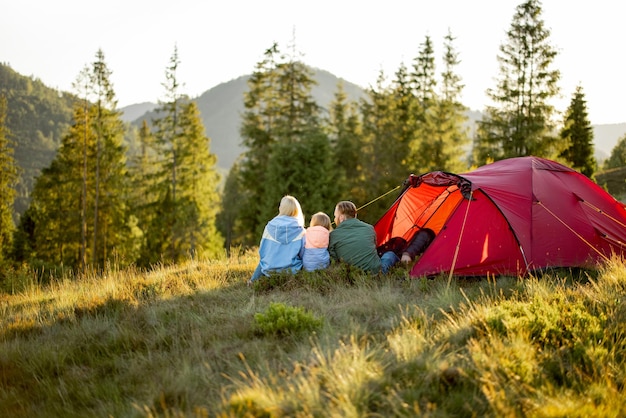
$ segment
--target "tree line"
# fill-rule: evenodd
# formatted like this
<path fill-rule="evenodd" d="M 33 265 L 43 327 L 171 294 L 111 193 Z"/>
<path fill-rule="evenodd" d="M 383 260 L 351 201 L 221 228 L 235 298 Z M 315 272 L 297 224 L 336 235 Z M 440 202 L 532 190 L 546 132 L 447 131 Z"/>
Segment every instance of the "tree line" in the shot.
<path fill-rule="evenodd" d="M 285 193 L 298 197 L 307 216 L 320 210 L 331 214 L 338 199 L 349 199 L 362 206 L 358 217 L 374 223 L 396 196 L 393 192 L 409 174 L 438 170 L 461 173 L 487 163 L 506 158 L 532 155 L 558 160 L 592 178 L 597 167 L 593 155 L 592 133 L 582 86 L 577 88 L 561 122 L 550 100 L 558 96 L 560 72 L 552 66 L 557 53 L 550 40 L 538 0 L 528 0 L 518 6 L 498 55 L 500 67 L 495 86 L 486 92 L 491 102 L 472 137 L 467 127 L 466 108 L 460 101 L 464 85 L 456 69 L 460 61 L 451 31 L 444 38 L 440 69 L 436 67 L 437 56 L 431 36 L 426 36 L 410 66 L 402 63 L 390 79 L 382 72 L 361 101 L 348 101 L 340 83 L 327 110 L 314 101 L 310 91 L 315 82 L 293 43 L 284 51 L 275 43 L 266 50 L 248 82 L 240 131 L 245 150 L 222 181 L 216 170 L 216 162 L 194 101 L 179 92 L 178 68 L 180 61 L 176 47 L 165 71 L 165 99 L 159 102 L 155 120 L 144 122 L 136 134 L 138 146 L 131 150 L 124 144 L 125 127 L 122 123 L 104 54 L 99 49 L 93 62 L 82 70 L 76 81 L 72 120 L 50 165 L 42 170 L 33 187 L 29 205 L 15 226 L 11 219 L 17 173 L 5 127 L 6 101 L 0 100 L 0 185 L 3 198 L 0 214 L 0 262 L 2 266 L 65 267 L 81 271 L 104 268 L 108 264 L 149 266 L 158 263 L 174 263 L 189 257 L 217 257 L 234 249 L 245 249 L 258 244 L 264 224 L 277 213 L 277 204 Z"/>

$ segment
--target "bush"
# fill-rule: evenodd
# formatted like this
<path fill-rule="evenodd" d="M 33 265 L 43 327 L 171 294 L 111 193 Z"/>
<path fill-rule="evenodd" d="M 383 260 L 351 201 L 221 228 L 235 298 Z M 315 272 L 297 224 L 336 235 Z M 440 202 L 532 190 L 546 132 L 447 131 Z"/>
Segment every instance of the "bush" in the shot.
<path fill-rule="evenodd" d="M 264 313 L 258 313 L 254 315 L 257 332 L 262 335 L 285 336 L 299 334 L 305 332 L 312 332 L 322 327 L 324 319 L 318 318 L 311 313 L 300 307 L 293 307 L 280 303 L 271 303 Z"/>

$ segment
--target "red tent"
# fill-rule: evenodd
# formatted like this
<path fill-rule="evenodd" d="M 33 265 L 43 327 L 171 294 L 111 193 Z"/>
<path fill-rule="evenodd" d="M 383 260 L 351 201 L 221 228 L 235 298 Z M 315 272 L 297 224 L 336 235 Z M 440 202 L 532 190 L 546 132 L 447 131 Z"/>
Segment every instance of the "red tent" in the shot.
<path fill-rule="evenodd" d="M 456 276 L 522 275 L 527 272 L 548 267 L 588 267 L 609 259 L 614 254 L 623 256 L 626 249 L 626 207 L 585 176 L 556 162 L 536 157 L 521 157 L 499 161 L 459 175 L 442 172 L 432 172 L 408 178 L 399 197 L 375 225 L 378 245 L 382 245 L 394 237 L 401 237 L 408 241 L 419 228 L 431 228 L 437 236 L 410 270 L 411 276 L 427 276 L 452 272 Z"/>

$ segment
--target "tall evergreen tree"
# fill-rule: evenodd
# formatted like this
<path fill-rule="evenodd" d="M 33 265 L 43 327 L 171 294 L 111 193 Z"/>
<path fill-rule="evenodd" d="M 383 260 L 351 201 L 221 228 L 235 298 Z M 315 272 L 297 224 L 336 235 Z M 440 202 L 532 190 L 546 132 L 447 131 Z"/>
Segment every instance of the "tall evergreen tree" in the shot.
<path fill-rule="evenodd" d="M 399 135 L 406 127 L 398 124 L 402 114 L 396 110 L 404 107 L 407 92 L 406 83 L 406 69 L 402 66 L 396 74 L 398 81 L 392 86 L 386 86 L 386 78 L 383 72 L 379 73 L 376 84 L 367 91 L 368 95 L 367 100 L 362 101 L 361 110 L 363 123 L 364 147 L 363 154 L 367 159 L 366 166 L 366 186 L 367 200 L 362 202 L 353 202 L 358 206 L 368 205 L 358 212 L 360 218 L 371 223 L 376 221 L 389 205 L 389 200 L 379 198 L 395 188 L 403 181 L 407 174 L 398 161 L 402 154 L 406 155 L 407 147 L 406 136 Z"/>
<path fill-rule="evenodd" d="M 501 45 L 498 57 L 500 71 L 496 87 L 486 92 L 494 104 L 486 107 L 484 119 L 479 124 L 474 151 L 474 162 L 479 165 L 487 162 L 506 158 L 531 155 L 553 158 L 559 153 L 559 145 L 553 135 L 555 125 L 553 118 L 555 112 L 550 100 L 559 94 L 557 83 L 560 77 L 560 71 L 551 68 L 557 53 L 549 41 L 550 31 L 545 25 L 541 15 L 541 4 L 539 0 L 528 0 L 517 7 L 510 28 L 507 33 L 507 42 Z"/>
<path fill-rule="evenodd" d="M 132 186 L 129 191 L 129 199 L 131 212 L 136 219 L 138 229 L 141 233 L 137 260 L 140 265 L 148 264 L 153 257 L 150 253 L 146 233 L 155 221 L 156 211 L 155 207 L 159 190 L 157 182 L 158 156 L 154 137 L 145 118 L 137 132 L 137 146 L 136 153 L 131 156 L 129 167 L 130 182 Z"/>
<path fill-rule="evenodd" d="M 283 58 L 276 68 L 276 99 L 274 103 L 278 111 L 274 133 L 276 141 L 272 146 L 270 158 L 267 163 L 267 184 L 271 186 L 267 191 L 264 200 L 260 202 L 262 223 L 276 215 L 276 203 L 286 194 L 292 194 L 298 198 L 306 215 L 322 210 L 328 211 L 333 208 L 337 195 L 334 187 L 336 180 L 329 140 L 321 121 L 321 109 L 312 96 L 311 90 L 315 83 L 312 70 L 303 63 L 295 47 L 295 40 L 289 48 L 291 53 Z"/>
<path fill-rule="evenodd" d="M 181 128 L 179 123 L 181 102 L 188 99 L 179 92 L 181 86 L 177 76 L 177 71 L 180 64 L 177 46 L 175 47 L 165 71 L 165 80 L 162 84 L 165 90 L 164 99 L 159 102 L 159 106 L 155 112 L 157 116 L 153 121 L 155 144 L 158 160 L 155 178 L 156 188 L 153 195 L 154 200 L 152 221 L 147 230 L 145 242 L 148 247 L 142 252 L 148 256 L 142 262 L 147 265 L 160 261 L 173 262 L 186 255 L 178 253 L 182 248 L 183 231 L 176 231 L 176 222 L 179 216 L 176 205 L 178 188 L 177 179 L 179 151 L 176 146 L 180 141 L 176 140 L 181 136 Z"/>
<path fill-rule="evenodd" d="M 89 68 L 85 67 L 79 75 L 74 85 L 75 89 L 79 92 L 79 101 L 74 104 L 74 116 L 75 126 L 83 126 L 82 147 L 80 147 L 82 160 L 80 207 L 80 228 L 81 232 L 80 239 L 80 249 L 79 262 L 82 271 L 86 271 L 88 262 L 87 257 L 87 226 L 88 218 L 87 214 L 88 162 L 88 148 L 90 128 L 90 107 L 89 98 L 91 89 Z M 80 137 L 80 127 L 75 131 L 78 141 Z M 67 137 L 68 141 L 71 138 Z"/>
<path fill-rule="evenodd" d="M 593 136 L 593 130 L 590 122 L 588 116 L 585 97 L 581 85 L 577 87 L 565 116 L 564 125 L 560 133 L 560 136 L 563 144 L 567 144 L 565 149 L 561 152 L 560 157 L 564 158 L 569 166 L 577 170 L 588 177 L 592 177 L 596 169 L 596 163 L 594 155 Z"/>
<path fill-rule="evenodd" d="M 389 166 L 390 175 L 389 182 L 385 188 L 389 189 L 399 184 L 413 171 L 419 166 L 410 153 L 411 143 L 415 140 L 417 131 L 422 121 L 423 109 L 420 105 L 420 99 L 415 96 L 411 83 L 411 78 L 406 67 L 402 64 L 397 71 L 391 86 L 390 107 L 393 133 L 389 136 L 390 142 L 383 145 L 388 149 L 380 149 L 387 157 L 385 164 Z"/>
<path fill-rule="evenodd" d="M 328 119 L 326 123 L 334 158 L 334 165 L 337 169 L 336 189 L 338 196 L 344 196 L 358 202 L 363 202 L 368 198 L 364 188 L 366 176 L 364 164 L 366 160 L 364 153 L 365 147 L 363 141 L 362 126 L 358 111 L 358 106 L 356 102 L 348 102 L 343 83 L 339 82 L 332 101 L 329 108 Z"/>
<path fill-rule="evenodd" d="M 222 196 L 222 204 L 219 212 L 217 216 L 216 223 L 219 231 L 224 238 L 224 246 L 228 257 L 232 254 L 233 247 L 237 247 L 241 248 L 245 246 L 245 239 L 246 234 L 242 234 L 240 211 L 242 207 L 240 200 L 241 197 L 240 186 L 241 175 L 239 165 L 241 160 L 237 160 L 231 168 L 225 180 Z"/>
<path fill-rule="evenodd" d="M 460 76 L 455 71 L 460 62 L 453 44 L 455 39 L 449 31 L 444 40 L 444 53 L 443 58 L 444 68 L 441 74 L 441 82 L 438 94 L 432 96 L 431 103 L 424 115 L 424 121 L 420 130 L 421 138 L 418 149 L 418 154 L 415 158 L 422 163 L 421 167 L 426 171 L 442 170 L 452 172 L 459 172 L 467 169 L 466 146 L 469 142 L 469 137 L 466 125 L 467 119 L 465 113 L 467 109 L 461 102 L 461 94 L 463 87 Z"/>
<path fill-rule="evenodd" d="M 238 172 L 240 177 L 238 181 L 240 193 L 237 228 L 235 234 L 239 235 L 245 245 L 251 245 L 258 244 L 260 231 L 267 220 L 262 219 L 260 202 L 264 201 L 268 184 L 266 180 L 267 163 L 271 154 L 272 145 L 276 142 L 276 124 L 279 118 L 277 94 L 275 87 L 277 83 L 277 65 L 278 45 L 275 43 L 265 51 L 263 59 L 257 63 L 253 72 L 248 81 L 248 89 L 244 96 L 244 110 L 240 131 L 245 149 Z"/>
<path fill-rule="evenodd" d="M 215 257 L 221 254 L 223 247 L 223 240 L 217 230 L 216 221 L 218 209 L 221 203 L 218 188 L 220 177 L 216 170 L 217 156 L 210 152 L 210 140 L 205 134 L 205 129 L 196 103 L 192 101 L 182 107 L 180 115 L 181 134 L 174 146 L 178 152 L 178 173 L 177 180 L 178 186 L 177 202 L 179 207 L 176 211 L 184 215 L 176 220 L 176 229 L 184 241 L 178 254 L 187 253 L 211 257 Z"/>
<path fill-rule="evenodd" d="M 434 46 L 430 36 L 426 36 L 424 41 L 420 46 L 419 55 L 414 59 L 413 66 L 413 71 L 411 74 L 411 80 L 414 93 L 423 109 L 427 109 L 430 103 L 435 97 L 437 83 L 436 80 L 436 72 Z"/>
<path fill-rule="evenodd" d="M 292 194 L 300 200 L 303 210 L 308 215 L 310 211 L 329 210 L 335 197 L 334 180 L 329 140 L 322 126 L 319 107 L 312 97 L 311 89 L 315 82 L 312 78 L 312 71 L 292 52 L 290 56 L 279 56 L 277 44 L 266 51 L 264 59 L 258 64 L 249 82 L 250 88 L 244 100 L 246 109 L 241 130 L 246 150 L 241 167 L 241 227 L 254 232 L 247 240 L 247 244 L 257 244 L 266 221 L 276 215 L 276 204 L 284 194 Z"/>
<path fill-rule="evenodd" d="M 15 188 L 18 178 L 17 166 L 13 157 L 13 149 L 9 141 L 9 132 L 6 126 L 7 104 L 7 100 L 4 95 L 0 95 L 0 195 L 2 198 L 0 201 L 0 268 L 5 261 L 6 256 L 11 250 L 12 239 L 15 228 L 13 220 L 13 207 L 15 196 Z"/>
<path fill-rule="evenodd" d="M 153 122 L 156 128 L 154 135 L 159 162 L 155 177 L 154 210 L 150 216 L 151 223 L 148 227 L 146 238 L 147 248 L 144 252 L 147 256 L 142 262 L 151 263 L 158 261 L 177 262 L 191 256 L 217 256 L 223 244 L 215 223 L 219 198 L 218 190 L 219 176 L 215 170 L 216 156 L 210 152 L 210 141 L 206 134 L 196 103 L 178 92 L 180 86 L 177 76 L 178 67 L 180 63 L 177 48 L 175 48 L 166 71 L 165 98 L 158 110 L 159 117 Z"/>
<path fill-rule="evenodd" d="M 92 113 L 92 108 L 85 108 L 78 103 L 74 108 L 76 122 L 71 126 L 67 134 L 63 137 L 61 145 L 56 156 L 48 167 L 44 168 L 35 183 L 31 197 L 31 203 L 27 211 L 33 224 L 32 241 L 29 246 L 32 251 L 28 258 L 35 260 L 51 267 L 63 265 L 72 268 L 78 268 L 82 271 L 86 270 L 91 253 L 86 243 L 91 235 L 93 223 L 87 221 L 93 218 L 92 206 L 87 202 L 93 202 L 93 176 L 88 176 L 94 172 L 93 158 L 85 158 L 85 155 L 93 156 L 95 137 L 93 130 L 86 128 L 84 121 L 90 119 L 82 113 L 86 111 Z M 87 168 L 82 167 L 87 163 Z"/>
<path fill-rule="evenodd" d="M 411 74 L 411 92 L 417 103 L 415 108 L 416 122 L 412 130 L 412 138 L 409 144 L 411 167 L 411 171 L 420 173 L 434 169 L 439 169 L 441 150 L 441 144 L 438 139 L 439 122 L 433 114 L 435 105 L 438 100 L 436 90 L 437 84 L 434 46 L 430 37 L 426 36 L 424 42 L 420 45 L 419 54 L 413 61 L 413 70 Z"/>
<path fill-rule="evenodd" d="M 102 51 L 98 51 L 95 63 L 81 72 L 75 85 L 81 92 L 82 100 L 76 102 L 74 108 L 74 122 L 63 139 L 56 157 L 36 181 L 29 210 L 29 219 L 34 225 L 30 247 L 35 257 L 47 263 L 78 267 L 85 271 L 86 267 L 102 268 L 113 256 L 117 256 L 120 263 L 135 261 L 128 253 L 133 246 L 126 197 L 126 172 L 125 149 L 122 143 L 124 132 L 123 124 L 117 111 L 115 97 Z"/>
<path fill-rule="evenodd" d="M 117 108 L 117 101 L 114 89 L 110 78 L 112 73 L 107 66 L 102 50 L 97 50 L 96 59 L 92 65 L 91 80 L 94 114 L 92 128 L 95 132 L 95 164 L 93 200 L 93 232 L 92 245 L 93 263 L 101 266 L 116 254 L 126 256 L 131 235 L 129 229 L 129 215 L 126 192 L 128 178 L 126 164 L 126 148 L 123 144 L 125 130 L 120 111 Z"/>

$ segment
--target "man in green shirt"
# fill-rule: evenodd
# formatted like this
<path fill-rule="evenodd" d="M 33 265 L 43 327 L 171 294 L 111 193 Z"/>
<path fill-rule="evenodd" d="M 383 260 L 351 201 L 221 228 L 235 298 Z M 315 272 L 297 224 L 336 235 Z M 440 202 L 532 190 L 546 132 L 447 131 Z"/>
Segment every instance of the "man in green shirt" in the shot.
<path fill-rule="evenodd" d="M 351 201 L 341 201 L 336 205 L 334 213 L 335 227 L 330 234 L 328 251 L 332 260 L 344 262 L 375 274 L 381 272 L 386 273 L 390 268 L 400 260 L 397 255 L 390 251 L 379 257 L 377 252 L 376 239 L 376 234 L 373 226 L 356 218 L 356 206 Z"/>

